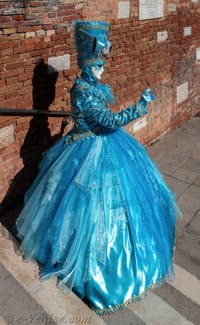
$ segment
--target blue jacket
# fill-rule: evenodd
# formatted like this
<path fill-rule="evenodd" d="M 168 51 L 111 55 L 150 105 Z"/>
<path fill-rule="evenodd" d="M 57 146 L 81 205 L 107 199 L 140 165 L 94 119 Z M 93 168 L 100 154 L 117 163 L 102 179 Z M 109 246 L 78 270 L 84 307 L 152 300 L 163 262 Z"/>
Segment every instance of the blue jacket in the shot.
<path fill-rule="evenodd" d="M 99 134 L 107 132 L 110 130 L 116 129 L 125 125 L 147 113 L 147 110 L 145 101 L 140 101 L 136 104 L 126 109 L 124 109 L 117 113 L 112 113 L 108 106 L 113 99 L 113 96 L 111 91 L 110 86 L 101 84 L 96 80 L 85 73 L 82 73 L 82 75 L 76 79 L 74 84 L 71 90 L 71 99 L 72 117 L 74 124 L 73 128 L 71 133 L 81 133 L 90 131 L 96 134 Z"/>

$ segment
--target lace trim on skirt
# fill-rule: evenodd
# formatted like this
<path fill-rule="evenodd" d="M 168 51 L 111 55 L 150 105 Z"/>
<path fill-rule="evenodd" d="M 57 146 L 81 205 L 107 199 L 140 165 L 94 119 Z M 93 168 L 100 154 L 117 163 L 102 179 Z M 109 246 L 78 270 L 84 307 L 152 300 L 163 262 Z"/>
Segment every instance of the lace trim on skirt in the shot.
<path fill-rule="evenodd" d="M 134 302 L 138 302 L 145 298 L 151 291 L 164 284 L 165 283 L 164 279 L 162 282 L 162 280 L 158 282 L 149 286 L 145 291 L 140 294 L 136 295 L 137 296 L 132 297 L 126 301 L 121 304 L 108 308 L 102 309 L 98 309 L 92 308 L 92 311 L 93 309 L 98 316 L 108 315 L 117 311 L 127 308 L 129 304 L 133 303 Z"/>

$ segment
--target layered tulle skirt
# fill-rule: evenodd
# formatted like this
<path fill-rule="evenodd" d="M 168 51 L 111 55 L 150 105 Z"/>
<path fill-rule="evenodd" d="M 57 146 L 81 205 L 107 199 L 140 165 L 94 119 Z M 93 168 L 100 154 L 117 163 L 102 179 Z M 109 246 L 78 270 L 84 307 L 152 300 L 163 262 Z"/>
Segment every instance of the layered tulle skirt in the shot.
<path fill-rule="evenodd" d="M 131 301 L 141 299 L 148 290 L 173 276 L 173 268 L 172 261 L 175 231 L 175 202 L 174 195 L 167 186 L 155 165 L 148 156 L 144 147 L 122 129 L 105 134 L 97 136 L 91 133 L 74 136 L 67 135 L 45 153 L 40 166 L 40 172 L 31 187 L 26 194 L 24 207 L 16 223 L 14 230 L 20 241 L 20 251 L 24 258 L 38 261 L 41 269 L 40 273 L 41 279 L 46 279 L 53 275 L 58 277 L 58 286 L 64 293 L 73 290 L 80 298 L 85 300 L 99 314 L 108 312 L 125 306 Z"/>

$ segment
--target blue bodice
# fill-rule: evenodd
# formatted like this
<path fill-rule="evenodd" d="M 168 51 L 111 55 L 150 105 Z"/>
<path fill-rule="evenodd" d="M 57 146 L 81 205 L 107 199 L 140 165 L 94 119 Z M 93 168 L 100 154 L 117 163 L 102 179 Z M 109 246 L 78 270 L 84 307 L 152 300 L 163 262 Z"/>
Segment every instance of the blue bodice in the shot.
<path fill-rule="evenodd" d="M 117 113 L 112 113 L 108 106 L 113 103 L 114 99 L 110 86 L 99 83 L 96 78 L 91 76 L 92 75 L 85 71 L 76 79 L 74 84 L 71 90 L 71 97 L 72 117 L 74 124 L 74 126 L 71 133 L 75 134 L 80 133 L 84 133 L 89 131 L 98 134 L 105 133 L 125 125 L 147 113 L 146 104 L 144 101 L 139 101 L 137 104 L 133 105 L 126 109 L 124 109 Z"/>

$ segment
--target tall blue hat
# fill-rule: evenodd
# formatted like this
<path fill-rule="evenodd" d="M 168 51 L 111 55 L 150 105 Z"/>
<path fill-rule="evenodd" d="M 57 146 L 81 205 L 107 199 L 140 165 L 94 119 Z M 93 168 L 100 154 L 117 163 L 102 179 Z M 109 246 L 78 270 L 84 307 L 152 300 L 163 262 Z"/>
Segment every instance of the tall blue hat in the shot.
<path fill-rule="evenodd" d="M 81 69 L 87 66 L 92 66 L 99 65 L 104 63 L 104 57 L 110 52 L 111 45 L 108 39 L 109 28 L 109 24 L 107 22 L 95 21 L 83 21 L 79 20 L 74 23 L 74 27 L 75 41 L 78 54 L 78 65 Z"/>

